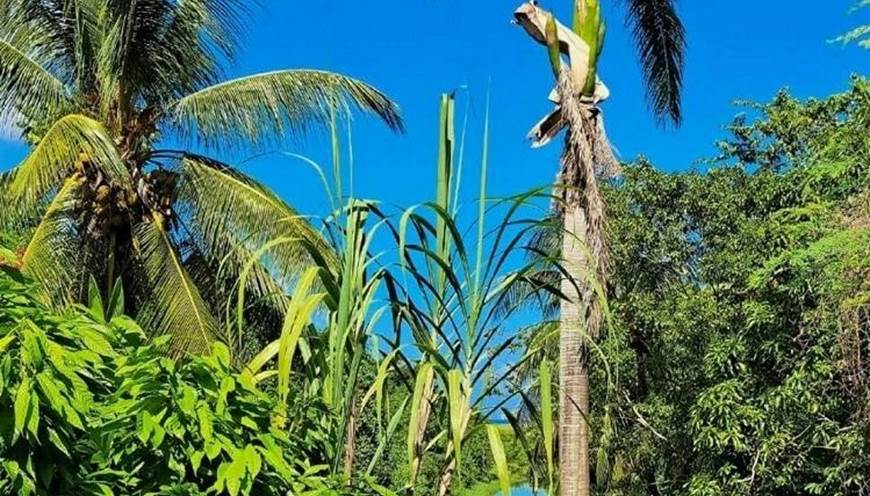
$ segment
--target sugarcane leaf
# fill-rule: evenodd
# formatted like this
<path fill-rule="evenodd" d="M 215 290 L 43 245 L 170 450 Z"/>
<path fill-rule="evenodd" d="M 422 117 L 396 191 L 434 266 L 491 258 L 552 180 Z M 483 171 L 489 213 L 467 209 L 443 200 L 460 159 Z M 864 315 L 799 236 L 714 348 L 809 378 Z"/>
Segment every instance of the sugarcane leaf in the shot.
<path fill-rule="evenodd" d="M 511 477 L 507 462 L 506 456 L 499 429 L 497 425 L 487 424 L 486 429 L 491 451 L 496 468 L 496 472 L 498 477 L 501 489 L 501 494 L 505 496 L 510 496 L 511 492 Z"/>

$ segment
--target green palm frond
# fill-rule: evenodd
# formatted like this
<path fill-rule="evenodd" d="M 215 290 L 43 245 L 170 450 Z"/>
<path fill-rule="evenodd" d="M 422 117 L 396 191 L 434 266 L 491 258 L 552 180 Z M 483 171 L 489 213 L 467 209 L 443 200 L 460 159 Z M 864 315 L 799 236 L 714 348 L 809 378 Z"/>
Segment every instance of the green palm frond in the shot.
<path fill-rule="evenodd" d="M 14 41 L 15 46 L 32 48 L 45 56 L 39 58 L 44 67 L 50 67 L 67 82 L 87 72 L 92 61 L 93 47 L 99 40 L 98 18 L 105 2 L 98 0 L 66 0 L 62 2 L 33 0 L 0 0 L 0 11 L 5 12 L 0 22 L 0 38 Z M 80 88 L 86 87 L 79 81 Z"/>
<path fill-rule="evenodd" d="M 189 227 L 205 253 L 222 262 L 222 267 L 239 269 L 259 249 L 271 240 L 282 238 L 306 240 L 329 258 L 331 251 L 320 233 L 288 204 L 251 178 L 223 164 L 201 157 L 189 156 L 182 160 L 179 200 L 189 212 L 191 221 Z M 288 283 L 312 262 L 302 241 L 295 243 L 284 243 L 273 248 L 264 258 L 264 263 L 271 271 L 259 268 L 252 273 L 248 281 L 249 287 L 259 296 L 268 296 L 281 287 L 287 289 Z M 281 280 L 276 281 L 269 273 L 280 274 Z"/>
<path fill-rule="evenodd" d="M 30 202 L 38 200 L 56 187 L 73 172 L 77 162 L 84 160 L 96 167 L 104 174 L 124 186 L 131 184 L 129 174 L 113 143 L 99 122 L 80 114 L 74 114 L 66 116 L 55 122 L 28 157 L 17 167 L 15 177 L 10 188 L 11 195 L 15 198 Z"/>
<path fill-rule="evenodd" d="M 158 217 L 153 221 L 140 223 L 134 230 L 134 243 L 137 247 L 135 256 L 145 276 L 147 290 L 138 319 L 145 329 L 155 335 L 169 334 L 173 336 L 172 345 L 175 350 L 199 353 L 206 352 L 215 340 L 219 330 L 216 319 L 211 314 L 197 288 L 193 283 L 184 266 L 178 251 L 169 234 L 164 228 L 162 218 Z"/>
<path fill-rule="evenodd" d="M 25 116 L 32 116 L 44 114 L 52 109 L 59 108 L 68 103 L 69 97 L 65 83 L 43 65 L 34 55 L 27 52 L 6 39 L 0 39 L 0 113 L 7 115 L 21 114 Z"/>
<path fill-rule="evenodd" d="M 100 82 L 103 111 L 129 111 L 135 101 L 144 100 L 149 105 L 159 106 L 217 81 L 220 75 L 219 60 L 231 59 L 235 52 L 245 10 L 243 2 L 235 0 L 192 0 L 181 2 L 169 2 L 165 0 L 108 0 L 106 4 L 105 23 L 106 35 L 101 45 L 97 72 Z M 112 108 L 116 103 L 120 108 Z"/>
<path fill-rule="evenodd" d="M 684 28 L 676 12 L 674 0 L 627 0 L 627 22 L 632 29 L 646 84 L 648 99 L 654 115 L 661 120 L 669 118 L 678 126 L 681 120 L 681 99 L 686 41 Z"/>
<path fill-rule="evenodd" d="M 21 210 L 20 206 L 13 202 L 11 198 L 10 188 L 14 177 L 14 171 L 4 171 L 0 173 L 0 204 L 4 205 L 4 208 L 0 209 L 0 230 L 7 231 L 11 229 L 13 225 L 17 224 L 20 218 Z"/>
<path fill-rule="evenodd" d="M 81 272 L 76 268 L 81 267 L 81 234 L 74 217 L 78 191 L 77 182 L 73 179 L 68 179 L 60 189 L 33 234 L 24 252 L 22 259 L 22 271 L 39 282 L 44 303 L 58 307 L 73 303 L 76 294 L 76 282 Z"/>
<path fill-rule="evenodd" d="M 403 125 L 397 106 L 379 91 L 363 82 L 335 73 L 311 70 L 287 70 L 256 75 L 221 83 L 189 95 L 170 105 L 166 110 L 166 116 L 182 135 L 197 139 L 209 146 L 223 146 L 245 145 L 262 146 L 287 136 L 303 134 L 312 124 L 327 124 L 334 115 L 332 108 L 344 113 L 354 109 L 376 114 L 393 130 L 402 131 Z"/>
<path fill-rule="evenodd" d="M 223 252 L 217 250 L 207 244 L 203 238 L 193 235 L 190 240 L 204 260 L 195 267 L 190 268 L 194 280 L 203 282 L 197 286 L 208 285 L 216 298 L 212 307 L 223 313 L 218 317 L 224 317 L 236 292 L 242 270 L 246 263 L 254 257 L 254 251 L 243 242 L 232 237 L 228 238 Z M 247 292 L 257 300 L 251 302 L 265 305 L 283 314 L 287 307 L 286 287 L 278 280 L 289 274 L 274 274 L 264 264 L 257 262 L 250 270 L 244 282 Z M 197 233 L 195 225 L 192 230 Z"/>

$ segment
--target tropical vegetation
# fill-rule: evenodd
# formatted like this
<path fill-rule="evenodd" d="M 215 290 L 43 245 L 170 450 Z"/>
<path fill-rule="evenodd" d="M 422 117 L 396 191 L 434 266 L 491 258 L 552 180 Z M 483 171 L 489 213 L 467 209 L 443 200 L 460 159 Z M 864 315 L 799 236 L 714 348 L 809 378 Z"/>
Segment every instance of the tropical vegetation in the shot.
<path fill-rule="evenodd" d="M 226 81 L 250 5 L 240 0 L 0 0 L 0 109 L 28 149 L 27 157 L 0 177 L 0 494 L 52 496 L 161 495 L 507 495 L 519 485 L 549 495 L 870 495 L 870 81 L 854 75 L 846 92 L 802 101 L 783 90 L 767 103 L 745 102 L 712 156 L 681 172 L 662 172 L 644 157 L 618 164 L 604 133 L 602 101 L 610 94 L 596 73 L 605 35 L 601 5 L 595 0 L 576 0 L 574 25 L 568 29 L 534 2 L 520 6 L 514 17 L 549 56 L 556 82 L 556 107 L 531 137 L 542 145 L 566 129 L 558 183 L 495 199 L 490 196 L 490 108 L 481 115 L 480 159 L 473 167 L 463 160 L 468 137 L 457 125 L 456 94 L 441 95 L 431 200 L 404 208 L 342 194 L 341 183 L 351 150 L 349 112 L 369 112 L 397 132 L 404 127 L 396 104 L 371 85 L 339 74 L 305 70 L 279 71 Z M 679 124 L 684 35 L 672 1 L 631 0 L 626 3 L 654 116 Z M 270 189 L 230 164 L 237 154 L 271 149 L 319 129 L 330 140 L 331 170 L 299 154 L 325 181 L 330 210 L 304 217 Z M 469 202 L 461 178 L 473 169 L 480 187 Z"/>

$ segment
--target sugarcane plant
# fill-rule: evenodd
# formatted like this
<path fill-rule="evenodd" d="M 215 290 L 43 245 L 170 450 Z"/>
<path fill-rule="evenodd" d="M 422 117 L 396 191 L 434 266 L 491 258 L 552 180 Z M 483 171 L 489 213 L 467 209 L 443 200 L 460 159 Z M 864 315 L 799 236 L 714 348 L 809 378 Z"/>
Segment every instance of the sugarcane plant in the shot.
<path fill-rule="evenodd" d="M 458 226 L 458 165 L 455 159 L 454 98 L 445 94 L 441 103 L 436 199 L 390 216 L 375 202 L 352 199 L 325 220 L 325 237 L 333 249 L 325 251 L 315 242 L 288 237 L 274 239 L 254 252 L 254 259 L 284 244 L 301 242 L 314 266 L 295 281 L 295 292 L 287 299 L 281 335 L 247 363 L 244 376 L 259 387 L 271 390 L 284 402 L 291 395 L 309 397 L 334 414 L 325 421 L 330 432 L 330 470 L 351 483 L 366 481 L 407 418 L 408 492 L 414 492 L 424 457 L 439 456 L 441 463 L 437 485 L 438 494 L 448 494 L 461 470 L 463 442 L 476 431 L 486 429 L 496 412 L 516 394 L 507 388 L 506 380 L 524 362 L 511 351 L 518 337 L 513 331 L 512 317 L 521 303 L 511 300 L 514 285 L 535 285 L 542 291 L 559 291 L 535 279 L 541 260 L 527 261 L 518 253 L 523 239 L 538 226 L 536 221 L 520 217 L 528 205 L 548 196 L 539 191 L 486 203 L 487 147 L 484 143 L 474 245 L 468 245 Z M 356 423 L 367 408 L 375 408 L 378 436 L 375 456 L 368 461 L 355 458 Z M 244 267 L 237 285 L 236 322 L 243 322 L 247 286 L 256 266 L 253 259 Z M 502 484 L 509 482 L 499 432 L 490 430 L 487 434 Z M 377 363 L 374 379 L 365 384 L 360 372 L 363 363 Z M 389 251 L 375 253 L 372 247 L 386 243 L 397 248 L 398 259 L 387 259 Z M 396 403 L 385 402 L 387 389 L 403 391 Z M 280 411 L 275 414 L 276 426 L 293 422 Z M 488 228 L 485 220 L 495 213 L 501 214 L 499 223 Z M 433 416 L 447 411 L 445 426 L 433 421 Z M 333 170 L 341 169 L 334 156 Z"/>
<path fill-rule="evenodd" d="M 537 223 L 522 217 L 525 206 L 542 195 L 537 191 L 487 204 L 486 183 L 488 164 L 488 116 L 485 120 L 475 235 L 465 236 L 460 228 L 455 192 L 458 167 L 455 159 L 454 98 L 445 94 L 441 101 L 440 139 L 435 200 L 406 210 L 402 216 L 396 233 L 400 256 L 399 269 L 390 286 L 396 332 L 391 343 L 399 361 L 414 373 L 407 435 L 408 491 L 414 493 L 424 458 L 440 451 L 442 458 L 436 492 L 440 495 L 449 494 L 462 472 L 462 445 L 470 434 L 486 428 L 493 416 L 514 395 L 505 389 L 505 381 L 524 359 L 510 352 L 517 336 L 511 327 L 516 308 L 509 300 L 514 284 L 534 284 L 529 277 L 537 262 L 525 263 L 518 253 L 521 241 Z M 491 429 L 488 435 L 502 484 L 506 485 L 509 478 L 502 460 L 500 438 Z M 432 426 L 434 412 L 448 412 L 445 426 Z M 487 226 L 486 222 L 495 213 L 499 214 L 497 224 Z M 410 350 L 405 343 L 410 338 Z"/>
<path fill-rule="evenodd" d="M 351 482 L 359 475 L 364 479 L 377 462 L 378 455 L 372 460 L 365 474 L 354 474 L 357 417 L 376 395 L 379 418 L 382 411 L 382 389 L 389 371 L 390 358 L 385 358 L 373 385 L 361 384 L 360 371 L 364 362 L 378 359 L 368 348 L 375 328 L 388 307 L 378 299 L 386 271 L 377 255 L 372 253 L 371 244 L 385 222 L 375 203 L 350 198 L 340 207 L 343 176 L 338 123 L 333 115 L 331 126 L 333 184 L 331 188 L 321 165 L 299 154 L 293 156 L 310 164 L 322 179 L 330 204 L 337 207 L 323 221 L 323 239 L 329 248 L 317 239 L 284 236 L 271 240 L 258 249 L 245 267 L 236 285 L 235 322 L 244 326 L 248 279 L 256 268 L 258 259 L 283 245 L 297 244 L 305 250 L 312 264 L 294 283 L 295 290 L 286 303 L 280 336 L 267 345 L 246 364 L 243 373 L 255 383 L 272 378 L 277 379 L 264 385 L 272 388 L 283 405 L 291 393 L 309 398 L 313 403 L 321 404 L 333 414 L 322 426 L 330 433 L 328 460 L 331 472 Z M 390 436 L 396 429 L 396 423 L 404 411 L 403 407 L 391 414 Z M 279 424 L 289 421 L 278 411 L 275 418 Z M 368 386 L 368 392 L 360 394 Z"/>

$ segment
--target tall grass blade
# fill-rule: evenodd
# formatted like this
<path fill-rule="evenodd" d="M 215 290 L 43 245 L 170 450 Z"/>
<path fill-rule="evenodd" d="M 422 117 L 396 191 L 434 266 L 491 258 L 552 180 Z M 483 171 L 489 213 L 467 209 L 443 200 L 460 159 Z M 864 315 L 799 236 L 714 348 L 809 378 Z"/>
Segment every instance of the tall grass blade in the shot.
<path fill-rule="evenodd" d="M 489 424 L 486 428 L 491 451 L 496 468 L 497 475 L 499 480 L 502 496 L 511 496 L 511 478 L 506 458 L 504 447 L 501 438 L 498 426 Z"/>

